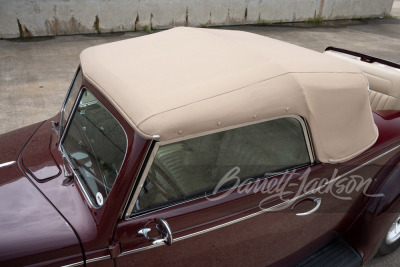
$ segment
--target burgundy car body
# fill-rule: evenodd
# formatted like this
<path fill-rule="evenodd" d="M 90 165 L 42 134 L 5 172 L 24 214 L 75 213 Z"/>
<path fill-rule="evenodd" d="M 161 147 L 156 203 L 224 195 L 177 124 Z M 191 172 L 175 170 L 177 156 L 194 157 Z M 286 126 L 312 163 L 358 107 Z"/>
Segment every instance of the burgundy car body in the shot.
<path fill-rule="evenodd" d="M 41 191 L 37 189 L 32 180 L 28 179 L 21 171 L 19 157 L 26 143 L 32 140 L 31 135 L 38 136 L 37 132 L 44 123 L 39 123 L 0 136 L 1 149 L 0 154 L 1 162 L 16 162 L 7 166 L 0 168 L 0 203 L 1 217 L 0 221 L 1 233 L 0 252 L 2 264 L 6 266 L 22 266 L 28 264 L 59 265 L 83 260 L 83 255 L 79 238 L 63 215 L 59 212 Z M 42 162 L 41 168 L 46 169 L 57 165 L 46 162 Z M 44 147 L 48 149 L 50 140 L 46 138 Z"/>
<path fill-rule="evenodd" d="M 372 115 L 379 130 L 379 138 L 373 147 L 346 163 L 334 164 L 313 163 L 310 176 L 318 180 L 325 178 L 332 179 L 332 174 L 337 168 L 337 178 L 353 169 L 355 175 L 366 175 L 374 178 L 366 194 L 355 191 L 351 193 L 352 201 L 339 200 L 330 194 L 324 195 L 325 205 L 314 216 L 300 218 L 294 214 L 310 208 L 305 202 L 292 212 L 282 211 L 260 212 L 259 204 L 266 196 L 261 193 L 241 193 L 237 190 L 225 198 L 212 202 L 202 198 L 130 218 L 125 216 L 127 206 L 155 142 L 146 140 L 135 132 L 113 106 L 86 78 L 81 85 L 95 95 L 120 123 L 127 134 L 128 150 L 119 175 L 107 200 L 101 208 L 93 208 L 85 197 L 76 179 L 71 181 L 64 175 L 71 169 L 65 169 L 59 146 L 58 126 L 51 121 L 59 121 L 59 115 L 46 121 L 0 136 L 0 163 L 16 161 L 11 165 L 0 168 L 0 265 L 61 265 L 126 266 L 143 264 L 148 265 L 264 265 L 289 266 L 297 264 L 328 243 L 336 236 L 340 236 L 356 250 L 365 262 L 374 256 L 390 225 L 400 210 L 400 190 L 398 186 L 400 150 L 400 111 L 377 111 Z M 154 230 L 149 234 L 155 238 L 155 218 L 163 218 L 170 224 L 175 242 L 170 246 L 152 246 L 137 231 L 147 226 Z M 272 199 L 262 205 L 265 210 L 280 203 L 279 199 Z M 288 179 L 295 181 L 308 169 L 304 168 Z M 292 189 L 288 197 L 294 196 L 303 188 L 299 186 Z M 373 198 L 369 195 L 384 193 L 384 198 Z M 308 197 L 319 197 L 318 192 Z"/>
<path fill-rule="evenodd" d="M 132 263 L 155 264 L 187 264 L 199 261 L 215 263 L 216 258 L 220 262 L 238 264 L 237 259 L 231 258 L 232 253 L 249 263 L 248 254 L 262 255 L 265 247 L 269 248 L 266 259 L 259 256 L 250 258 L 252 264 L 274 263 L 273 255 L 285 260 L 277 264 L 290 265 L 300 261 L 315 250 L 325 244 L 336 234 L 342 234 L 363 256 L 365 261 L 373 257 L 385 233 L 382 229 L 386 229 L 400 207 L 399 193 L 392 189 L 397 176 L 389 175 L 395 170 L 400 171 L 396 163 L 388 165 L 389 169 L 385 170 L 385 164 L 372 168 L 378 179 L 371 186 L 372 193 L 385 192 L 389 198 L 386 203 L 370 204 L 375 200 L 359 195 L 357 201 L 348 203 L 341 214 L 320 213 L 312 221 L 308 221 L 289 232 L 284 232 L 293 222 L 294 216 L 283 212 L 261 215 L 248 225 L 244 222 L 235 224 L 236 229 L 217 230 L 194 239 L 174 243 L 171 247 L 164 246 L 133 254 L 132 259 L 129 255 L 117 257 L 122 253 L 148 245 L 144 239 L 135 233 L 144 226 L 154 226 L 154 217 L 164 217 L 172 227 L 175 239 L 192 232 L 194 227 L 198 231 L 248 215 L 258 210 L 259 196 L 234 195 L 217 204 L 204 200 L 196 200 L 182 205 L 178 208 L 173 207 L 135 219 L 127 220 L 120 219 L 124 205 L 151 143 L 131 132 L 128 137 L 132 145 L 122 175 L 130 179 L 119 179 L 116 192 L 101 210 L 92 210 L 80 190 L 76 181 L 68 186 L 63 186 L 64 177 L 62 173 L 50 180 L 43 182 L 38 181 L 32 177 L 22 163 L 25 149 L 19 157 L 17 149 L 14 155 L 7 154 L 7 160 L 16 159 L 18 163 L 0 169 L 2 176 L 1 213 L 7 215 L 1 221 L 1 226 L 11 230 L 6 234 L 2 233 L 2 259 L 5 264 L 20 265 L 35 263 L 60 265 L 86 261 L 99 258 L 95 265 L 114 265 L 110 257 L 116 257 L 116 264 L 128 265 Z M 43 176 L 53 176 L 55 169 L 63 171 L 62 159 L 55 142 L 50 142 L 58 139 L 50 121 L 46 121 L 2 136 L 7 143 L 16 147 L 23 147 L 18 140 L 27 140 L 29 135 L 35 133 L 29 142 L 40 140 L 35 157 L 50 158 L 48 153 L 53 153 L 55 161 L 49 160 L 42 166 Z M 400 144 L 400 111 L 379 111 L 373 115 L 380 132 L 380 136 L 376 144 L 355 161 L 365 162 Z M 318 164 L 312 167 L 315 177 L 329 176 L 333 167 L 329 164 Z M 386 155 L 387 162 L 393 158 L 397 161 L 400 156 L 397 151 Z M 266 226 L 271 227 L 267 237 L 258 235 Z M 302 232 L 300 244 L 291 244 L 299 235 L 300 228 Z M 20 213 L 25 207 L 29 210 L 21 219 Z M 347 164 L 339 168 L 343 173 L 349 168 Z M 316 227 L 328 224 L 330 231 Z M 235 242 L 228 236 L 235 232 Z M 18 202 L 9 201 L 19 195 Z M 307 238 L 307 246 L 303 247 L 304 238 Z M 332 202 L 339 202 L 333 197 Z M 366 208 L 373 205 L 373 210 Z M 243 227 L 250 228 L 243 232 Z M 352 226 L 358 231 L 351 231 Z M 120 208 L 114 208 L 118 203 Z M 365 210 L 360 215 L 359 210 Z"/>

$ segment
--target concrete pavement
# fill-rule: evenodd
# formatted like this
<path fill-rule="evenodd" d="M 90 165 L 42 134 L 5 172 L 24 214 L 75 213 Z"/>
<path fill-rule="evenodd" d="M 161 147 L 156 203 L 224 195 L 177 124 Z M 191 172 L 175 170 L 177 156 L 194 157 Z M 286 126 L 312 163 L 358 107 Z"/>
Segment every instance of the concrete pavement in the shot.
<path fill-rule="evenodd" d="M 81 35 L 8 41 L 0 39 L 0 134 L 49 118 L 59 111 L 70 82 L 79 63 L 79 53 L 84 49 L 91 46 L 135 37 L 147 34 L 146 32 L 132 32 L 124 33 L 83 36 Z M 333 22 L 324 22 L 318 25 L 314 24 L 300 23 L 271 25 L 223 27 L 227 29 L 247 31 L 267 36 L 285 41 L 322 52 L 327 46 L 336 46 L 372 55 L 400 63 L 400 1 L 396 0 L 392 10 L 393 18 L 387 18 L 367 20 L 352 20 Z M 366 266 L 400 266 L 400 249 L 397 252 L 389 256 L 374 260 Z"/>

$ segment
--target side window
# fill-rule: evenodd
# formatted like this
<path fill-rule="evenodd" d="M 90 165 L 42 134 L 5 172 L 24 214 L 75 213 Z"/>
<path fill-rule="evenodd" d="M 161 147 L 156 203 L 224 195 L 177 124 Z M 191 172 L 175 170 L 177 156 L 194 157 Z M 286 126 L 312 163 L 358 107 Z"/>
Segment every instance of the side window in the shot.
<path fill-rule="evenodd" d="M 153 161 L 141 191 L 134 206 L 133 215 L 181 202 L 187 200 L 211 194 L 222 178 L 235 167 L 241 168 L 238 175 L 241 180 L 252 178 L 266 178 L 269 173 L 281 171 L 310 164 L 310 159 L 302 125 L 297 119 L 288 117 L 216 133 L 161 146 L 159 148 Z M 228 184 L 219 190 L 221 191 L 233 186 Z"/>

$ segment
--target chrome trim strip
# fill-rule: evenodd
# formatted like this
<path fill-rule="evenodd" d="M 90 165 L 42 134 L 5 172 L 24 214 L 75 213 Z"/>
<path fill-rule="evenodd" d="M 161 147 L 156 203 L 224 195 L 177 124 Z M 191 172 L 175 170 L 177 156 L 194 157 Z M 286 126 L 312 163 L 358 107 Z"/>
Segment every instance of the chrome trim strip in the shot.
<path fill-rule="evenodd" d="M 66 125 L 63 125 L 63 118 L 66 104 L 72 90 L 72 88 L 75 83 L 76 79 L 81 71 L 81 67 L 79 64 L 78 67 L 71 82 L 68 90 L 62 105 L 60 112 L 60 121 L 59 125 L 60 125 L 59 131 L 59 135 L 58 137 L 60 138 L 61 131 L 62 131 L 65 129 Z M 69 115 L 73 112 L 75 106 L 74 106 Z M 80 88 L 81 90 L 82 85 L 81 83 Z M 68 122 L 68 118 L 66 118 L 67 123 Z M 82 77 L 83 77 L 83 73 L 82 72 Z M 82 83 L 83 81 L 83 79 L 82 78 Z M 75 100 L 76 102 L 76 99 Z"/>
<path fill-rule="evenodd" d="M 138 183 L 136 189 L 134 187 L 131 191 L 135 190 L 125 214 L 125 220 L 129 220 L 133 209 L 137 199 L 143 186 L 148 173 L 159 147 L 160 147 L 160 143 L 157 142 L 154 146 L 152 151 L 150 152 L 151 154 L 147 162 L 146 166 Z"/>
<path fill-rule="evenodd" d="M 315 163 L 317 161 L 316 159 L 315 150 L 312 142 L 311 141 L 312 139 L 310 130 L 309 126 L 307 122 L 304 118 L 301 117 L 300 116 L 302 125 L 304 125 L 304 133 L 307 146 L 309 150 L 310 160 L 311 158 L 311 164 Z"/>
<path fill-rule="evenodd" d="M 60 152 L 63 152 L 61 148 L 62 148 L 62 142 L 64 141 L 67 130 L 71 124 L 72 118 L 73 117 L 69 116 L 64 127 L 62 134 L 60 137 L 58 145 L 58 148 Z M 82 95 L 85 88 L 84 86 L 79 92 L 79 93 L 72 109 L 70 115 L 74 113 L 75 112 L 77 107 L 79 104 L 78 98 L 79 99 L 80 99 Z"/>
<path fill-rule="evenodd" d="M 364 167 L 386 155 L 400 148 L 400 145 L 399 145 L 379 155 L 372 159 L 349 171 L 327 182 L 319 187 L 315 189 L 293 198 L 289 200 L 278 204 L 267 209 L 264 209 L 246 216 L 224 223 L 213 227 L 196 232 L 180 237 L 174 238 L 174 242 L 176 242 L 200 235 L 206 233 L 228 226 L 251 218 L 257 216 L 266 212 L 272 211 L 277 208 L 287 205 L 296 201 L 299 199 L 314 193 L 318 191 L 328 185 L 335 182 L 344 177 Z M 119 257 L 131 254 L 161 246 L 164 246 L 164 244 L 157 245 L 152 245 L 135 249 L 121 253 L 118 257 Z"/>
<path fill-rule="evenodd" d="M 127 209 L 128 211 L 131 207 L 133 210 L 133 205 L 132 208 L 129 204 L 133 202 L 129 202 L 130 196 L 134 195 L 133 194 L 133 189 L 134 191 L 135 182 L 131 189 L 129 193 L 129 197 L 126 203 L 125 203 L 123 211 L 120 216 L 120 219 L 124 219 L 126 213 L 127 214 L 128 214 Z M 142 169 L 146 163 L 146 159 L 148 155 L 153 144 L 150 144 L 147 149 L 145 158 L 140 165 L 140 166 L 139 170 L 142 170 Z M 139 171 L 137 176 L 136 178 L 135 176 L 135 180 L 139 178 L 140 172 L 141 171 Z M 150 158 L 149 159 L 150 161 Z"/>
<path fill-rule="evenodd" d="M 12 165 L 16 163 L 16 161 L 9 161 L 11 162 L 7 162 L 0 164 L 0 168 Z"/>
<path fill-rule="evenodd" d="M 123 252 L 116 257 L 121 257 L 127 255 L 135 253 L 157 247 L 164 246 L 164 244 L 163 243 L 159 243 L 159 244 L 147 246 L 148 247 L 144 247 L 132 250 L 124 252 Z M 174 239 L 174 243 L 176 240 L 177 239 Z"/>
<path fill-rule="evenodd" d="M 308 128 L 303 118 L 299 116 L 295 115 L 286 115 L 284 116 L 279 116 L 249 123 L 241 124 L 220 129 L 204 133 L 187 136 L 173 140 L 157 142 L 154 146 L 146 166 L 141 177 L 137 187 L 130 202 L 125 214 L 125 219 L 127 220 L 131 219 L 130 216 L 140 192 L 154 159 L 159 147 L 163 145 L 174 143 L 181 141 L 216 133 L 230 130 L 251 125 L 262 123 L 269 121 L 286 118 L 295 118 L 300 124 L 302 128 L 307 149 L 310 160 L 310 164 L 313 164 L 315 161 L 313 150 L 308 132 Z M 183 203 L 185 203 L 196 199 L 191 199 Z M 173 204 L 178 205 L 184 202 Z"/>
<path fill-rule="evenodd" d="M 65 126 L 63 127 L 65 127 L 59 140 L 58 149 L 62 154 L 63 157 L 64 155 L 66 160 L 69 165 L 69 167 L 76 178 L 78 182 L 79 186 L 91 208 L 95 209 L 99 209 L 98 208 L 94 206 L 90 197 L 86 191 L 83 184 L 82 185 L 81 179 L 77 172 L 74 170 L 73 165 L 62 144 L 65 138 L 69 128 L 72 121 L 72 117 L 77 108 L 78 104 L 79 106 L 79 101 L 83 93 L 86 88 L 84 86 L 80 91 L 75 102 Z"/>
<path fill-rule="evenodd" d="M 103 260 L 111 259 L 110 255 L 105 255 L 107 256 L 103 256 L 86 260 L 86 264 L 89 263 L 91 263 Z M 72 263 L 72 264 L 64 265 L 61 267 L 71 267 L 80 266 L 84 265 L 84 261 L 79 261 L 81 262 Z"/>
<path fill-rule="evenodd" d="M 61 267 L 70 267 L 81 266 L 85 264 L 83 263 L 85 262 L 82 261 L 78 262 L 66 265 L 62 265 Z"/>
<path fill-rule="evenodd" d="M 87 260 L 86 259 L 86 263 L 90 263 L 99 261 L 109 259 L 111 259 L 111 256 L 109 255 L 105 255 L 107 256 L 103 256 L 95 258 L 94 258 Z"/>

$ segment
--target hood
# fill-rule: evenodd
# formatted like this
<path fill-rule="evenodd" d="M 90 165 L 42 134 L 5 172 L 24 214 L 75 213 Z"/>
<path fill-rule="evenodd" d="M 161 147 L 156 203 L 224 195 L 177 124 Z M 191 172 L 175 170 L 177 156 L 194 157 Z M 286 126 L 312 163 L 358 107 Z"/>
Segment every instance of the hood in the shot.
<path fill-rule="evenodd" d="M 82 252 L 77 237 L 69 225 L 57 211 L 48 201 L 23 174 L 16 163 L 0 168 L 0 177 L 8 177 L 8 182 L 0 184 L 0 266 L 18 266 L 35 264 L 46 265 L 51 263 L 57 265 L 67 263 L 78 259 L 82 260 Z"/>
<path fill-rule="evenodd" d="M 34 264 L 45 265 L 51 264 L 60 265 L 82 261 L 82 252 L 79 241 L 71 227 L 67 222 L 52 205 L 22 172 L 18 164 L 18 158 L 22 156 L 21 151 L 27 148 L 27 142 L 35 138 L 35 134 L 43 123 L 41 122 L 4 134 L 0 135 L 0 266 L 22 266 Z"/>

